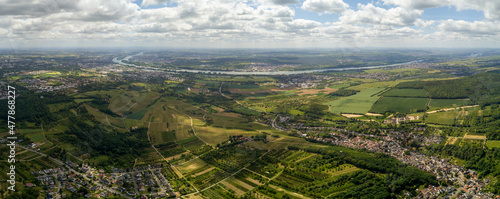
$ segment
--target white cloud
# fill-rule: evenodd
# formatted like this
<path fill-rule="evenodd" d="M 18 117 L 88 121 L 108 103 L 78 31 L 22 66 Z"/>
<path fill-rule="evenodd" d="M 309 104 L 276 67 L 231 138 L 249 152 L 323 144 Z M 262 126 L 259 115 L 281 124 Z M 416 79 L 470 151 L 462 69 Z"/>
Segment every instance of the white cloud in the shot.
<path fill-rule="evenodd" d="M 127 0 L 114 1 L 104 0 L 81 0 L 78 4 L 80 11 L 75 13 L 75 17 L 77 17 L 82 20 L 95 21 L 108 21 L 119 20 L 130 17 L 138 13 L 139 6 Z"/>
<path fill-rule="evenodd" d="M 385 5 L 394 5 L 402 7 L 408 9 L 416 9 L 421 10 L 431 8 L 447 6 L 455 6 L 458 11 L 465 10 L 476 10 L 484 12 L 485 19 L 494 20 L 500 20 L 500 1 L 496 0 L 473 0 L 475 1 L 467 0 L 383 0 Z"/>
<path fill-rule="evenodd" d="M 149 6 L 154 5 L 165 4 L 171 2 L 175 2 L 175 0 L 143 0 L 141 4 L 141 6 Z"/>
<path fill-rule="evenodd" d="M 313 12 L 324 13 L 331 14 L 336 13 L 334 14 L 339 14 L 343 12 L 348 9 L 349 5 L 345 3 L 341 0 L 306 0 L 301 7 L 302 9 L 307 10 Z"/>
<path fill-rule="evenodd" d="M 408 10 L 400 7 L 392 8 L 387 10 L 383 8 L 374 6 L 374 5 L 370 3 L 366 5 L 358 4 L 359 11 L 349 10 L 345 11 L 341 17 L 339 18 L 341 22 L 345 23 L 364 24 L 380 24 L 385 25 L 404 26 L 408 26 L 413 25 L 416 20 L 422 15 L 423 11 L 419 10 Z"/>
<path fill-rule="evenodd" d="M 468 0 L 452 0 L 452 4 L 456 6 L 457 10 L 464 10 L 471 9 L 483 11 L 484 13 L 485 18 L 489 19 L 490 20 L 500 20 L 500 1 L 496 0 L 476 0 L 472 1 Z"/>
<path fill-rule="evenodd" d="M 298 0 L 270 0 L 273 4 L 280 5 L 292 5 L 300 3 L 300 1 Z"/>
<path fill-rule="evenodd" d="M 427 41 L 436 41 L 440 38 L 445 38 L 449 41 L 472 38 L 476 40 L 498 38 L 500 25 L 493 10 L 497 4 L 490 4 L 485 0 L 479 0 L 478 5 L 470 5 L 464 0 L 445 0 L 441 1 L 429 0 L 408 0 L 404 1 L 384 0 L 384 5 L 391 5 L 391 8 L 382 8 L 378 3 L 358 4 L 357 10 L 350 10 L 348 5 L 341 0 L 306 0 L 300 8 L 321 14 L 334 13 L 339 14 L 339 20 L 323 23 L 313 20 L 296 17 L 297 6 L 286 6 L 301 2 L 293 0 L 144 0 L 142 6 L 165 4 L 176 1 L 167 7 L 143 9 L 130 0 L 117 0 L 112 2 L 105 0 L 0 0 L 4 6 L 0 8 L 0 40 L 18 43 L 38 43 L 58 41 L 67 43 L 72 42 L 84 45 L 94 42 L 97 46 L 103 42 L 116 43 L 120 45 L 137 42 L 133 45 L 163 45 L 164 43 L 205 47 L 223 45 L 240 47 L 244 45 L 272 46 L 276 47 L 302 45 L 312 47 L 316 45 L 322 46 L 343 45 L 351 46 L 360 45 L 392 45 L 396 42 L 423 43 Z M 426 20 L 421 18 L 424 9 L 445 5 L 457 5 L 457 9 L 471 9 L 484 10 L 488 20 L 471 22 L 450 20 L 446 21 Z"/>
<path fill-rule="evenodd" d="M 408 9 L 416 9 L 420 10 L 437 7 L 441 7 L 449 4 L 449 0 L 383 0 L 385 5 L 395 5 Z"/>
<path fill-rule="evenodd" d="M 447 20 L 442 22 L 436 27 L 441 31 L 446 32 L 450 32 L 461 33 L 467 35 L 495 35 L 500 34 L 500 22 L 478 21 L 471 22 L 460 20 Z"/>

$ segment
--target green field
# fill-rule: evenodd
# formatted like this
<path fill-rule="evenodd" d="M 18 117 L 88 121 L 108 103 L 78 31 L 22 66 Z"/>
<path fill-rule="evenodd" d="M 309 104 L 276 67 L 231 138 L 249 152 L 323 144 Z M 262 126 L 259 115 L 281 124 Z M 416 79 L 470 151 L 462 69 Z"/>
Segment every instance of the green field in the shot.
<path fill-rule="evenodd" d="M 431 99 L 429 106 L 432 107 L 440 107 L 457 106 L 463 106 L 468 105 L 472 102 L 468 99 Z"/>
<path fill-rule="evenodd" d="M 430 114 L 429 113 L 425 119 L 425 122 L 428 123 L 436 124 L 451 125 L 453 124 L 458 113 L 457 111 L 448 111 L 444 112 L 438 112 Z"/>
<path fill-rule="evenodd" d="M 425 110 L 427 103 L 429 99 L 427 98 L 417 98 L 397 97 L 383 97 L 377 101 L 374 105 L 370 112 L 377 113 L 393 112 L 406 113 L 411 113 L 418 109 L 421 110 Z"/>
<path fill-rule="evenodd" d="M 497 148 L 500 148 L 500 140 L 488 140 L 486 143 L 487 147 L 490 148 L 495 148 L 493 147 Z"/>
<path fill-rule="evenodd" d="M 94 100 L 92 99 L 74 99 L 75 102 L 78 103 L 90 101 Z"/>
<path fill-rule="evenodd" d="M 140 111 L 133 113 L 126 118 L 130 118 L 129 119 L 141 120 L 144 116 L 150 109 L 151 108 L 147 108 L 145 109 L 144 109 Z"/>
<path fill-rule="evenodd" d="M 342 98 L 332 101 L 331 101 L 324 104 L 330 106 L 330 111 L 336 114 L 347 113 L 351 113 L 364 114 L 368 112 L 372 106 L 379 98 L 376 94 L 382 91 L 387 88 L 368 88 L 354 95 Z"/>
<path fill-rule="evenodd" d="M 20 129 L 19 131 L 23 133 L 31 133 L 42 132 L 42 129 Z"/>
<path fill-rule="evenodd" d="M 423 97 L 423 98 L 427 97 L 427 94 L 425 90 L 421 89 L 400 89 L 394 88 L 383 94 L 384 97 Z"/>
<path fill-rule="evenodd" d="M 198 158 L 197 158 L 176 167 L 181 173 L 186 174 L 191 173 L 195 171 L 200 170 L 206 167 L 207 168 L 212 167 L 209 165 L 204 161 Z"/>
<path fill-rule="evenodd" d="M 176 137 L 175 132 L 169 131 L 164 131 L 162 132 L 161 133 L 162 139 L 164 143 L 172 142 L 176 140 Z"/>
<path fill-rule="evenodd" d="M 39 133 L 41 134 L 33 134 L 27 135 L 31 141 L 37 143 L 35 142 L 39 142 L 43 140 L 44 138 L 43 134 Z"/>

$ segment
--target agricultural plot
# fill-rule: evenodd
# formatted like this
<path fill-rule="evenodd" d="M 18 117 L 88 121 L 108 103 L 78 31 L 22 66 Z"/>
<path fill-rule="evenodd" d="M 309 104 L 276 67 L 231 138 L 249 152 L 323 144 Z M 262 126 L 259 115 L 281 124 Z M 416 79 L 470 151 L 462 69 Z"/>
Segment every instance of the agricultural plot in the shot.
<path fill-rule="evenodd" d="M 222 113 L 215 114 L 207 115 L 206 118 L 210 118 L 213 122 L 211 126 L 194 125 L 194 128 L 197 135 L 204 141 L 211 145 L 215 145 L 222 142 L 227 140 L 229 136 L 234 135 L 242 135 L 247 136 L 256 135 L 260 133 L 256 131 L 266 131 L 270 128 L 257 123 L 249 122 L 246 119 L 238 117 L 230 117 L 226 114 Z"/>
<path fill-rule="evenodd" d="M 229 177 L 230 175 L 229 173 L 222 171 L 218 169 L 214 169 L 210 171 L 201 175 L 199 175 L 195 177 L 187 177 L 188 180 L 196 187 L 200 190 L 208 187 L 220 181 L 225 178 Z"/>
<path fill-rule="evenodd" d="M 324 104 L 330 106 L 330 111 L 336 114 L 348 113 L 352 113 L 363 114 L 367 113 L 373 105 L 380 98 L 379 94 L 386 88 L 366 88 L 366 89 L 354 95 L 342 98 Z"/>
<path fill-rule="evenodd" d="M 498 140 L 489 140 L 486 142 L 486 146 L 491 149 L 492 148 L 500 148 L 500 141 Z"/>
<path fill-rule="evenodd" d="M 239 195 L 243 195 L 246 191 L 247 192 L 255 187 L 248 184 L 233 177 L 231 177 L 221 183 L 226 186 L 228 188 L 236 192 L 236 195 L 241 196 Z"/>
<path fill-rule="evenodd" d="M 382 114 L 386 112 L 390 112 L 397 113 L 395 112 L 404 113 L 410 113 L 425 110 L 429 99 L 427 98 L 418 98 L 396 97 L 382 97 L 376 102 L 370 110 L 370 112 L 376 113 L 380 113 Z"/>
<path fill-rule="evenodd" d="M 326 169 L 325 173 L 326 172 L 333 176 L 337 176 L 346 174 L 360 170 L 360 169 L 352 165 L 348 164 L 344 164 L 342 165 L 337 166 L 339 167 L 330 168 Z"/>
<path fill-rule="evenodd" d="M 446 125 L 450 125 L 454 124 L 459 112 L 457 110 L 453 110 L 451 111 L 446 111 L 433 113 L 429 114 L 426 116 L 425 121 L 426 123 L 437 124 Z"/>
<path fill-rule="evenodd" d="M 184 164 L 176 166 L 177 169 L 185 176 L 190 176 L 190 175 L 205 171 L 206 170 L 213 168 L 212 166 L 208 164 L 204 161 L 198 158 L 196 158 L 184 163 Z"/>
<path fill-rule="evenodd" d="M 42 133 L 38 133 L 36 134 L 30 134 L 26 136 L 33 142 L 36 143 L 47 140 L 45 139 L 43 134 Z"/>
<path fill-rule="evenodd" d="M 237 179 L 253 187 L 256 187 L 261 185 L 267 182 L 268 180 L 269 179 L 262 176 L 252 172 L 249 170 L 244 169 L 244 170 L 241 171 L 234 176 Z"/>
<path fill-rule="evenodd" d="M 272 178 L 283 170 L 284 169 L 277 164 L 281 162 L 281 159 L 283 159 L 291 155 L 293 151 L 289 151 L 284 149 L 279 149 L 277 150 L 272 150 L 267 154 L 262 157 L 263 158 L 258 159 L 247 167 L 249 170 L 259 174 L 268 178 Z"/>
<path fill-rule="evenodd" d="M 183 113 L 168 107 L 168 102 L 159 102 L 154 105 L 146 114 L 142 120 L 147 124 L 149 122 L 149 130 L 151 137 L 153 143 L 158 144 L 165 143 L 169 141 L 178 141 L 187 139 L 193 137 L 194 135 L 192 132 L 191 124 L 191 120 Z M 193 125 L 200 125 L 204 123 L 201 119 L 193 118 Z"/>
<path fill-rule="evenodd" d="M 186 150 L 182 147 L 175 143 L 171 143 L 168 143 L 156 145 L 155 146 L 161 154 L 165 157 L 169 157 L 186 152 Z"/>
<path fill-rule="evenodd" d="M 415 97 L 415 98 L 419 97 L 426 98 L 427 96 L 427 94 L 425 90 L 423 89 L 402 89 L 394 88 L 390 90 L 383 94 L 384 97 Z"/>
<path fill-rule="evenodd" d="M 130 119 L 124 119 L 125 124 L 128 130 L 129 129 L 133 127 L 143 127 L 145 123 L 146 122 L 138 120 Z M 147 124 L 146 125 L 147 127 Z"/>
<path fill-rule="evenodd" d="M 285 198 L 292 199 L 296 199 L 307 198 L 305 197 L 299 197 L 295 194 L 272 185 L 264 185 L 257 187 L 255 191 L 252 191 L 249 195 L 253 196 L 260 199 L 261 198 L 268 199 L 278 199 Z"/>
<path fill-rule="evenodd" d="M 388 81 L 379 81 L 363 79 L 351 79 L 352 82 L 362 82 L 361 84 L 353 86 L 347 87 L 349 89 L 358 90 L 362 91 L 366 89 L 373 88 L 386 88 L 393 87 L 401 82 L 405 81 L 404 80 Z"/>
<path fill-rule="evenodd" d="M 284 137 L 286 136 L 275 139 L 267 137 L 270 141 L 271 142 L 264 143 L 260 141 L 256 142 L 254 141 L 245 143 L 246 146 L 249 146 L 253 148 L 271 150 L 275 149 L 275 150 L 279 149 L 286 148 L 289 146 L 309 146 L 322 147 L 326 147 L 323 145 L 321 145 L 309 142 L 303 139 L 290 137 Z"/>
<path fill-rule="evenodd" d="M 188 138 L 188 139 L 177 142 L 177 143 L 185 148 L 195 155 L 200 155 L 212 149 L 212 147 L 208 145 L 207 145 L 201 140 L 196 137 L 191 137 L 193 138 Z"/>
<path fill-rule="evenodd" d="M 91 101 L 94 99 L 88 99 L 84 98 L 82 99 L 77 99 L 73 100 L 77 103 L 79 103 Z"/>
<path fill-rule="evenodd" d="M 202 192 L 202 195 L 209 198 L 216 198 L 227 199 L 231 199 L 236 197 L 235 194 L 231 193 L 232 192 L 227 191 L 227 187 L 223 187 L 224 185 L 219 184 L 217 185 L 212 187 Z"/>
<path fill-rule="evenodd" d="M 137 158 L 136 162 L 136 166 L 144 165 L 153 164 L 156 162 L 160 162 L 164 161 L 162 157 L 157 153 L 159 152 L 153 151 L 155 150 L 151 148 L 151 152 Z"/>
<path fill-rule="evenodd" d="M 98 110 L 98 109 L 91 106 L 87 104 L 84 104 L 84 105 L 88 112 L 89 113 L 94 116 L 95 120 L 96 120 L 103 124 L 108 124 L 108 120 L 106 119 L 106 115 Z"/>
<path fill-rule="evenodd" d="M 126 112 L 135 112 L 143 109 L 154 102 L 159 96 L 159 94 L 154 92 L 144 92 L 130 91 L 126 92 L 120 91 L 112 91 L 108 93 L 111 95 L 110 103 L 108 108 L 112 111 L 117 113 L 122 114 Z"/>
<path fill-rule="evenodd" d="M 96 120 L 103 124 L 108 125 L 120 131 L 127 131 L 127 128 L 123 120 L 121 119 L 110 116 L 89 105 L 85 104 L 85 107 L 90 114 L 94 116 L 95 120 Z"/>
<path fill-rule="evenodd" d="M 48 104 L 47 107 L 48 107 L 50 112 L 58 112 L 62 109 L 68 108 L 73 105 L 75 105 L 75 103 L 71 102 L 67 102 L 69 103 L 64 103 Z"/>
<path fill-rule="evenodd" d="M 247 164 L 255 160 L 261 156 L 265 152 L 262 150 L 252 150 L 244 148 L 238 147 L 226 147 L 218 150 L 213 150 L 200 156 L 200 160 L 201 159 L 208 163 L 229 173 L 235 172 L 242 168 Z"/>
<path fill-rule="evenodd" d="M 464 106 L 472 104 L 470 103 L 472 102 L 468 99 L 431 99 L 430 103 L 429 104 L 430 107 L 442 107 L 459 106 Z"/>
<path fill-rule="evenodd" d="M 133 113 L 127 116 L 127 118 L 137 120 L 142 120 L 146 113 L 151 110 L 151 108 L 148 108 L 141 110 Z"/>

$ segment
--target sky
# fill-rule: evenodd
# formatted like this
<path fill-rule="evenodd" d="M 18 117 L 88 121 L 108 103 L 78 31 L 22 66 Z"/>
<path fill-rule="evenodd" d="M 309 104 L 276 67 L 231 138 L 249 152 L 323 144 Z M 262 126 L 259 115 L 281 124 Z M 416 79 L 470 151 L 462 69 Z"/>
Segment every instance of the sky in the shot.
<path fill-rule="evenodd" d="M 0 0 L 0 48 L 12 49 L 66 47 L 73 48 L 116 47 L 195 48 L 362 48 L 367 47 L 420 48 L 438 47 L 451 48 L 500 48 L 500 0 L 375 0 L 371 1 L 357 0 Z"/>

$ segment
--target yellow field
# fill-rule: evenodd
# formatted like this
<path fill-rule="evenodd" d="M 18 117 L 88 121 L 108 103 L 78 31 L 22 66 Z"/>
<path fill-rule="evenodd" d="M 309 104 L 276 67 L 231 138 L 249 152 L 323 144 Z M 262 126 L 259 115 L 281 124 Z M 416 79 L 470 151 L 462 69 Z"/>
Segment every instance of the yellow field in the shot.
<path fill-rule="evenodd" d="M 202 160 L 198 158 L 194 159 L 181 165 L 174 166 L 184 175 L 188 174 L 198 169 L 200 169 L 207 166 L 211 167 L 211 166 Z"/>
<path fill-rule="evenodd" d="M 464 135 L 464 138 L 471 139 L 486 139 L 486 136 L 482 135 L 466 135 L 468 134 Z"/>
<path fill-rule="evenodd" d="M 57 71 L 52 71 L 50 72 L 49 72 L 43 74 L 56 75 L 61 75 L 61 73 Z"/>

